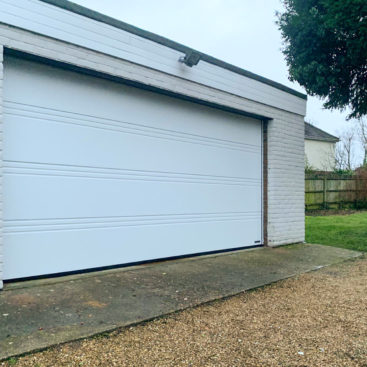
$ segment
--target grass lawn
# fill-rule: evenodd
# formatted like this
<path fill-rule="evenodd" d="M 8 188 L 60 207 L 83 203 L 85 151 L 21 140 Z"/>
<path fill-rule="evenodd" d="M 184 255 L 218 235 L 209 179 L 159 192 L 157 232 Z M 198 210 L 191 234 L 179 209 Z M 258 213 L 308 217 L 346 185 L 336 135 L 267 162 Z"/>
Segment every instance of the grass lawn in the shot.
<path fill-rule="evenodd" d="M 310 243 L 321 244 L 367 252 L 367 211 L 348 215 L 316 216 L 306 216 L 306 241 Z"/>

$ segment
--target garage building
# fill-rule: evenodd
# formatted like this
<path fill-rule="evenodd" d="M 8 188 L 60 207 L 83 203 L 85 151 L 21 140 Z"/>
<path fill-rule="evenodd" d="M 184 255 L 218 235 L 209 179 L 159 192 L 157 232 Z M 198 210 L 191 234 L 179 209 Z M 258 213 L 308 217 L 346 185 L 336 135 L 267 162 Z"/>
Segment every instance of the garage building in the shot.
<path fill-rule="evenodd" d="M 306 109 L 306 96 L 289 88 L 164 38 L 63 0 L 0 0 L 0 63 L 1 197 L 0 288 L 2 281 L 103 268 L 166 258 L 263 245 L 273 246 L 304 241 L 304 117 Z"/>

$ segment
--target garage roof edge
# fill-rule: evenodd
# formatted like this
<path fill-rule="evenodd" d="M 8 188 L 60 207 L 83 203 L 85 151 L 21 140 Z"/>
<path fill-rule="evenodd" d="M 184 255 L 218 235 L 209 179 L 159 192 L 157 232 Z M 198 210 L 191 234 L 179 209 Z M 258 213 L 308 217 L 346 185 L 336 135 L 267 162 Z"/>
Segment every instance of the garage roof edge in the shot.
<path fill-rule="evenodd" d="M 200 54 L 202 60 L 222 68 L 258 81 L 303 99 L 307 100 L 307 95 L 269 79 L 228 63 L 206 54 L 195 50 L 172 40 L 121 21 L 98 12 L 85 7 L 67 0 L 39 0 L 41 1 L 89 18 L 112 26 L 123 30 L 181 52 L 186 53 L 190 51 L 194 51 Z"/>
<path fill-rule="evenodd" d="M 22 51 L 16 50 L 6 47 L 4 49 L 4 54 L 10 56 L 17 57 L 28 60 L 41 63 L 52 66 L 61 68 L 67 70 L 73 71 L 116 82 L 157 93 L 158 93 L 172 97 L 206 106 L 208 107 L 215 108 L 231 113 L 239 114 L 245 116 L 263 121 L 269 121 L 273 119 L 268 116 L 250 112 L 221 104 L 200 99 L 179 93 L 174 92 L 157 87 L 126 79 L 125 78 L 111 75 L 91 69 L 87 69 L 79 66 L 39 56 Z"/>

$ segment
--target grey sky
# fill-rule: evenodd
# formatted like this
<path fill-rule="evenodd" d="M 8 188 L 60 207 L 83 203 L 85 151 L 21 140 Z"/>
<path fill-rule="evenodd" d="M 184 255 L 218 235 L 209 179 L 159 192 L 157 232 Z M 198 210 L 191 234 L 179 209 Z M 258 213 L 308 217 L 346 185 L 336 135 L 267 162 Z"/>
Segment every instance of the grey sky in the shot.
<path fill-rule="evenodd" d="M 275 11 L 283 9 L 279 0 L 155 0 L 73 0 L 74 2 L 144 29 L 166 37 L 230 63 L 266 77 L 300 91 L 305 92 L 299 85 L 290 82 L 287 77 L 287 68 L 281 50 L 281 38 L 275 22 Z M 323 110 L 321 100 L 309 96 L 307 119 L 319 127 L 335 135 L 345 126 L 353 123 L 345 121 L 346 113 Z"/>

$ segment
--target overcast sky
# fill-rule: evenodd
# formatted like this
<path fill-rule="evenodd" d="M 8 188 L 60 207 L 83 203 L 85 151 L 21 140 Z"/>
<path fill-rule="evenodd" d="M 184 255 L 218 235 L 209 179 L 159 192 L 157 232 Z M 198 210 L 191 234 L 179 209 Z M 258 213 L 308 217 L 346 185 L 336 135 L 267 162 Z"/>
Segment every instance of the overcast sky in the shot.
<path fill-rule="evenodd" d="M 142 0 L 73 0 L 74 2 L 141 28 L 158 34 L 250 71 L 281 83 L 304 93 L 303 87 L 289 81 L 286 64 L 281 51 L 282 43 L 280 34 L 275 23 L 276 18 L 275 12 L 282 9 L 280 0 Z M 332 134 L 337 135 L 348 124 L 345 112 L 323 110 L 321 100 L 309 96 L 307 110 L 307 119 L 317 126 Z"/>

